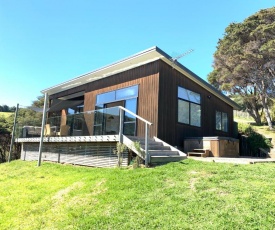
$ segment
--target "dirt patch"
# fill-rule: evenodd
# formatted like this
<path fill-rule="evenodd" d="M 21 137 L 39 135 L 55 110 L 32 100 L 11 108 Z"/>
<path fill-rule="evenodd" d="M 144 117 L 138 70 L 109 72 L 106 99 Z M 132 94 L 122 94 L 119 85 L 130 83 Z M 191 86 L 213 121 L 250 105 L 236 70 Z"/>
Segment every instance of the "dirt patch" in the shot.
<path fill-rule="evenodd" d="M 190 184 L 190 188 L 192 191 L 196 191 L 195 185 L 197 182 L 198 178 L 191 178 L 189 184 Z"/>
<path fill-rule="evenodd" d="M 55 203 L 59 203 L 63 202 L 63 201 L 65 198 L 71 191 L 79 189 L 83 187 L 84 185 L 84 183 L 82 182 L 76 182 L 74 183 L 70 186 L 57 192 L 52 198 L 52 199 L 54 202 Z"/>

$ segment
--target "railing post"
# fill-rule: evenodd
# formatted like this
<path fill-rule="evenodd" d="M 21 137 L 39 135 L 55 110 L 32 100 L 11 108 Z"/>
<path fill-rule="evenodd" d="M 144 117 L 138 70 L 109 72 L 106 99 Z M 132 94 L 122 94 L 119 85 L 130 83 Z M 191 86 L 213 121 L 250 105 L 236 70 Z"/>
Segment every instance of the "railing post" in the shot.
<path fill-rule="evenodd" d="M 145 165 L 147 168 L 150 161 L 150 157 L 148 151 L 148 140 L 149 126 L 146 122 L 145 125 Z"/>
<path fill-rule="evenodd" d="M 10 149 L 8 157 L 8 162 L 12 161 L 11 160 L 12 150 L 14 142 L 14 138 L 16 125 L 17 118 L 19 105 L 18 103 L 16 109 L 15 114 L 13 126 L 12 136 L 11 140 Z"/>
<path fill-rule="evenodd" d="M 122 143 L 123 143 L 123 110 L 119 107 L 120 120 L 119 127 L 119 142 Z"/>
<path fill-rule="evenodd" d="M 38 163 L 37 166 L 40 166 L 41 165 L 42 151 L 43 145 L 44 131 L 46 120 L 47 109 L 48 93 L 45 93 L 44 102 L 43 116 L 42 121 L 41 134 L 40 138 L 39 151 Z"/>

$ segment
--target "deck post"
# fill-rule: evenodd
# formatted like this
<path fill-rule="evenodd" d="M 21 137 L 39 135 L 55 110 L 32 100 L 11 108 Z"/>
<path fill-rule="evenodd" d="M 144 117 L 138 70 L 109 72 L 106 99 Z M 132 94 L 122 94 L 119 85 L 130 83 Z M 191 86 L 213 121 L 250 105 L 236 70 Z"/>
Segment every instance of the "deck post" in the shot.
<path fill-rule="evenodd" d="M 148 145 L 148 140 L 149 126 L 146 122 L 145 124 L 145 166 L 148 167 L 149 161 Z"/>
<path fill-rule="evenodd" d="M 119 142 L 122 143 L 123 143 L 123 110 L 119 107 L 118 106 L 119 110 L 120 118 L 119 122 L 120 120 L 119 127 Z"/>
<path fill-rule="evenodd" d="M 45 93 L 44 99 L 44 103 L 43 114 L 42 121 L 41 134 L 40 138 L 39 153 L 38 163 L 37 166 L 40 166 L 41 165 L 42 151 L 43 146 L 44 132 L 45 125 L 46 121 L 47 109 L 48 93 Z"/>
<path fill-rule="evenodd" d="M 14 137 L 16 125 L 17 118 L 19 105 L 18 103 L 16 109 L 15 114 L 13 126 L 12 136 L 11 141 L 9 154 L 8 158 L 8 162 L 12 161 L 11 160 L 12 150 L 14 143 Z"/>

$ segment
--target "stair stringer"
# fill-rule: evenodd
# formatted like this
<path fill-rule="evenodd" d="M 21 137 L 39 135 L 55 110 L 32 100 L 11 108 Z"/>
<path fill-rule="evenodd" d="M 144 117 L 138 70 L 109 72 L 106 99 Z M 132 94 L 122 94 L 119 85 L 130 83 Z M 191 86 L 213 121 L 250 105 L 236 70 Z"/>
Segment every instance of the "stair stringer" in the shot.
<path fill-rule="evenodd" d="M 144 154 L 140 153 L 141 152 L 137 150 L 134 145 L 134 142 L 126 136 L 124 134 L 123 136 L 123 140 L 122 140 L 124 145 L 128 147 L 127 148 L 131 149 L 134 153 L 135 153 L 141 158 L 144 160 L 145 160 Z M 144 153 L 145 152 L 141 147 L 141 151 Z"/>

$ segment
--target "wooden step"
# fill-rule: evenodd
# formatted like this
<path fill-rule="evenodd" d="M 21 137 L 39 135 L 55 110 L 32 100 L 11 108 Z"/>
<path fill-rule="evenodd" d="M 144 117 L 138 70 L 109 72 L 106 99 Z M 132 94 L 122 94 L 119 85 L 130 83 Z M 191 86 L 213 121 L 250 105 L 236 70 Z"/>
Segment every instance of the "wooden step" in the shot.
<path fill-rule="evenodd" d="M 209 150 L 207 149 L 193 149 L 193 152 L 189 152 L 188 151 L 187 156 L 196 156 L 205 157 L 209 157 Z"/>
<path fill-rule="evenodd" d="M 169 146 L 157 145 L 149 145 L 148 148 L 150 150 L 170 150 L 170 147 Z M 142 147 L 140 148 L 145 149 L 145 146 L 143 145 L 140 146 Z"/>
<path fill-rule="evenodd" d="M 178 152 L 169 150 L 150 150 L 148 151 L 150 155 L 151 156 L 179 156 Z"/>

